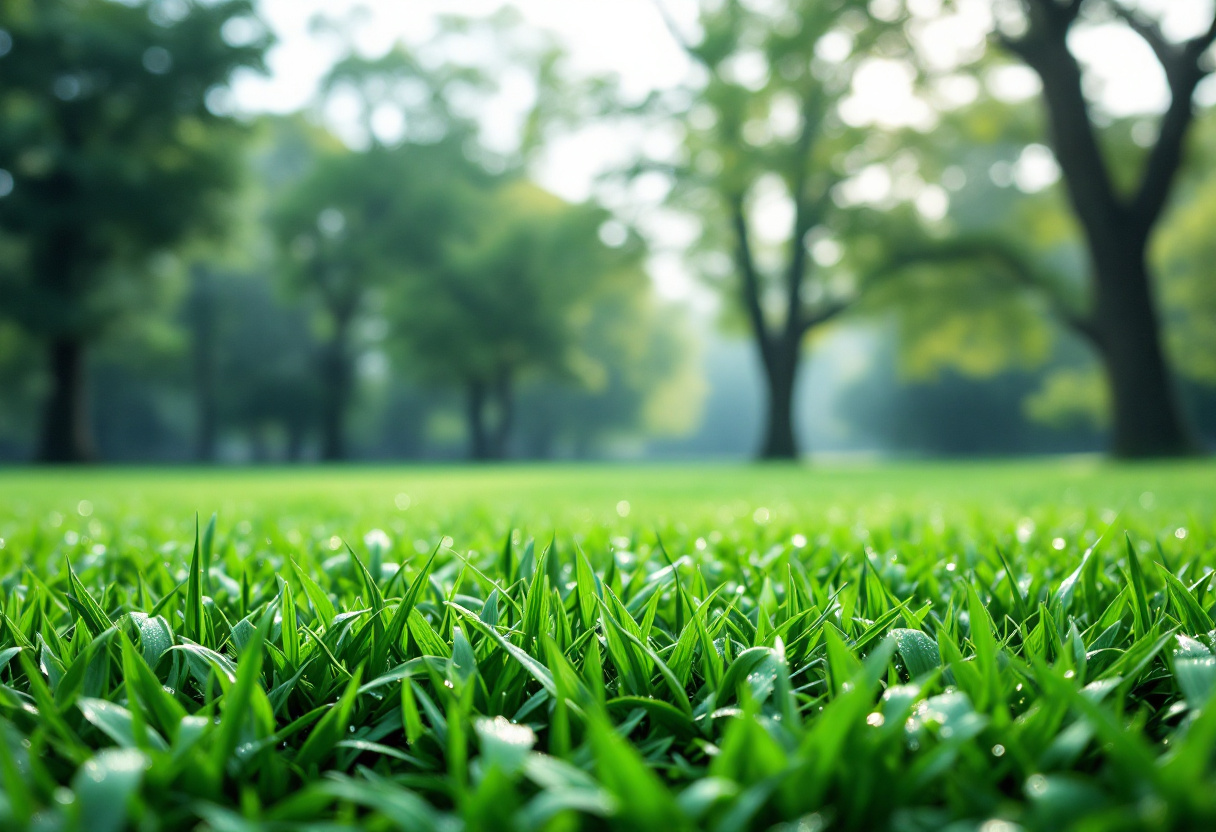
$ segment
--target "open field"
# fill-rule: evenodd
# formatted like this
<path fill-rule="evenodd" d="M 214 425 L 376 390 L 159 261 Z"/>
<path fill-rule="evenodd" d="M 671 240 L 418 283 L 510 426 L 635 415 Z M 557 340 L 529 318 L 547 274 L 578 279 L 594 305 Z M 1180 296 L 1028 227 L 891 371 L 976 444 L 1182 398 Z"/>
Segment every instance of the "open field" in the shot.
<path fill-rule="evenodd" d="M 87 829 L 519 829 L 1059 830 L 1194 829 L 1216 824 L 1216 660 L 1213 649 L 1216 466 L 1206 463 L 1124 466 L 1072 459 L 1038 462 L 828 467 L 633 466 L 376 469 L 2 471 L 0 484 L 0 828 Z"/>

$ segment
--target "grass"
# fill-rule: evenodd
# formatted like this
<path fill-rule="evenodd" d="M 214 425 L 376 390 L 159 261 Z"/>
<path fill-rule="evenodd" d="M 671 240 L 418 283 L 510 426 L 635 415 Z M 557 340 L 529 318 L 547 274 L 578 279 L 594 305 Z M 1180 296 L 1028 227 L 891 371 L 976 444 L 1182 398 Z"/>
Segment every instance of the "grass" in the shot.
<path fill-rule="evenodd" d="M 1216 825 L 1216 659 L 1213 655 L 1216 467 L 1208 463 L 1121 467 L 1079 461 L 835 468 L 697 467 L 0 472 L 0 830 L 533 829 L 1047 830 L 1196 829 Z"/>

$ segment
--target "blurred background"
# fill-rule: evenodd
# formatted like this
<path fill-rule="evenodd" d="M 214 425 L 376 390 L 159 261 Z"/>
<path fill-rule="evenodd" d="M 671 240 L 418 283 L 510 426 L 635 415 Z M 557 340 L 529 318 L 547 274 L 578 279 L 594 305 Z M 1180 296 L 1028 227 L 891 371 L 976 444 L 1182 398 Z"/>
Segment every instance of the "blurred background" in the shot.
<path fill-rule="evenodd" d="M 978 455 L 1108 452 L 1132 457 L 1192 454 L 1216 443 L 1216 88 L 1211 78 L 1216 13 L 1208 0 L 221 0 L 0 0 L 0 461 L 276 463 L 319 460 L 612 459 Z"/>

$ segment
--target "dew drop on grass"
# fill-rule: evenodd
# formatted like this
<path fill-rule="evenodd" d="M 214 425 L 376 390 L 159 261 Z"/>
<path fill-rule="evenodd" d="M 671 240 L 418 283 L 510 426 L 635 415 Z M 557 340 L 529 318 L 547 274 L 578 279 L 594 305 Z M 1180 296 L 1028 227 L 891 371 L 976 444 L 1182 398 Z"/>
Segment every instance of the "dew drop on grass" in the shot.
<path fill-rule="evenodd" d="M 1052 544 L 1052 549 L 1059 551 L 1064 549 L 1066 545 L 1066 541 L 1062 538 L 1058 537 L 1053 539 Z"/>
<path fill-rule="evenodd" d="M 796 548 L 805 548 L 808 542 L 806 537 L 801 534 L 795 534 L 791 539 L 791 544 Z"/>
<path fill-rule="evenodd" d="M 392 544 L 390 539 L 386 532 L 378 528 L 373 528 L 364 535 L 364 543 L 369 550 L 378 549 L 383 552 L 389 550 Z"/>
<path fill-rule="evenodd" d="M 340 537 L 336 535 L 330 537 L 328 544 L 329 549 L 333 551 L 337 551 L 341 546 L 342 542 Z"/>
<path fill-rule="evenodd" d="M 616 511 L 619 516 L 623 518 L 629 516 L 631 509 L 630 503 L 626 500 L 621 500 L 616 505 Z"/>
<path fill-rule="evenodd" d="M 753 519 L 755 523 L 762 525 L 767 523 L 771 516 L 770 510 L 764 507 L 760 507 L 755 510 L 753 514 Z"/>
<path fill-rule="evenodd" d="M 1188 533 L 1186 528 L 1182 527 L 1178 527 L 1174 533 L 1174 535 L 1177 539 L 1182 540 L 1186 538 Z"/>
<path fill-rule="evenodd" d="M 1040 796 L 1046 792 L 1048 784 L 1047 780 L 1042 774 L 1036 774 L 1028 778 L 1026 786 L 1027 793 L 1032 796 Z"/>
<path fill-rule="evenodd" d="M 1019 542 L 1024 544 L 1029 541 L 1035 530 L 1036 525 L 1031 518 L 1023 518 L 1017 523 L 1016 536 Z"/>
<path fill-rule="evenodd" d="M 980 832 L 1019 832 L 1023 827 L 1008 821 L 1000 819 L 990 819 L 979 827 Z"/>
<path fill-rule="evenodd" d="M 1000 744 L 996 744 L 991 749 L 993 756 L 997 757 L 1001 757 L 1005 754 L 1006 750 L 1004 746 Z"/>
<path fill-rule="evenodd" d="M 411 506 L 412 501 L 409 494 L 403 492 L 397 494 L 394 499 L 394 503 L 398 510 L 405 511 Z"/>
<path fill-rule="evenodd" d="M 93 512 L 93 504 L 88 500 L 80 500 L 77 506 L 77 512 L 82 517 L 89 517 Z"/>
<path fill-rule="evenodd" d="M 866 721 L 867 725 L 874 727 L 880 727 L 885 723 L 885 718 L 883 714 L 878 712 L 872 712 L 867 716 Z"/>

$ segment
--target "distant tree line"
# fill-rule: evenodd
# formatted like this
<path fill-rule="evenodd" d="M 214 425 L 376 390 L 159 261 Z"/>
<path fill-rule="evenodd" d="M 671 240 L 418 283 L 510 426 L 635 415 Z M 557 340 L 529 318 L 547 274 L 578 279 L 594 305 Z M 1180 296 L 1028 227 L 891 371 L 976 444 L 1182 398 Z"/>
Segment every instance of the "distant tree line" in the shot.
<path fill-rule="evenodd" d="M 235 72 L 261 69 L 271 38 L 252 0 L 0 0 L 0 457 L 72 463 L 94 459 L 270 459 L 579 457 L 636 448 L 641 437 L 660 453 L 707 447 L 682 438 L 699 420 L 707 376 L 717 380 L 703 429 L 712 433 L 743 392 L 739 375 L 698 362 L 686 314 L 659 300 L 650 283 L 647 229 L 594 201 L 574 205 L 537 186 L 530 173 L 552 137 L 593 124 L 629 124 L 674 138 L 603 179 L 603 193 L 621 193 L 644 178 L 661 185 L 663 207 L 693 221 L 698 232 L 684 259 L 723 299 L 718 325 L 751 341 L 762 381 L 758 456 L 786 460 L 806 452 L 799 411 L 823 393 L 805 386 L 808 345 L 828 345 L 843 332 L 868 333 L 862 369 L 835 380 L 839 421 L 888 450 L 955 453 L 1106 448 L 1125 458 L 1195 453 L 1211 441 L 1216 398 L 1216 307 L 1211 228 L 1216 219 L 1216 120 L 1197 106 L 1196 91 L 1211 71 L 1216 21 L 1176 40 L 1141 6 L 1109 0 L 1027 0 L 995 5 L 990 41 L 947 67 L 925 53 L 920 33 L 951 4 L 835 0 L 705 1 L 692 22 L 671 15 L 667 25 L 692 66 L 687 85 L 631 102 L 608 79 L 575 77 L 558 47 L 507 13 L 476 20 L 443 17 L 431 43 L 367 58 L 351 46 L 346 20 L 319 21 L 348 46 L 305 114 L 234 118 L 228 88 Z M 1159 118 L 1111 116 L 1087 86 L 1070 35 L 1093 26 L 1126 26 L 1146 43 L 1167 78 L 1170 102 Z M 855 112 L 857 87 L 878 68 L 903 79 L 925 112 L 900 124 Z M 481 114 L 508 70 L 534 90 L 514 147 L 486 141 Z M 996 80 L 1024 65 L 1039 90 L 1011 96 Z M 494 44 L 494 54 L 457 62 L 458 44 Z"/>
<path fill-rule="evenodd" d="M 0 18 L 7 47 L 0 79 L 0 164 L 9 183 L 0 207 L 5 265 L 1 286 L 10 354 L 43 351 L 48 390 L 35 383 L 7 403 L 10 413 L 29 397 L 40 398 L 36 457 L 49 463 L 98 459 L 93 422 L 100 418 L 122 437 L 121 418 L 143 425 L 129 440 L 163 456 L 149 413 L 192 400 L 193 458 L 214 460 L 234 432 L 244 436 L 250 457 L 345 459 L 367 427 L 350 425 L 363 374 L 392 374 L 379 385 L 382 417 L 404 421 L 383 431 L 410 435 L 395 455 L 418 455 L 430 422 L 461 414 L 469 457 L 492 460 L 514 454 L 586 454 L 618 435 L 682 427 L 654 406 L 675 387 L 697 399 L 678 316 L 662 308 L 650 289 L 642 238 L 594 205 L 571 205 L 528 181 L 526 146 L 505 157 L 480 146 L 476 123 L 447 99 L 493 86 L 472 68 L 428 66 L 400 48 L 373 62 L 351 55 L 333 69 L 320 96 L 353 95 L 362 109 L 363 141 L 353 148 L 305 117 L 239 122 L 224 114 L 225 84 L 237 67 L 258 68 L 269 42 L 248 1 L 200 4 L 56 2 L 4 4 Z M 131 367 L 161 355 L 158 401 L 115 412 Z M 543 84 L 554 54 L 548 46 L 534 55 L 513 56 Z M 386 138 L 375 122 L 387 112 L 406 128 Z M 13 366 L 12 394 L 26 382 Z M 550 116 L 536 106 L 531 129 Z M 533 402 L 532 417 L 518 413 L 520 402 Z"/>

